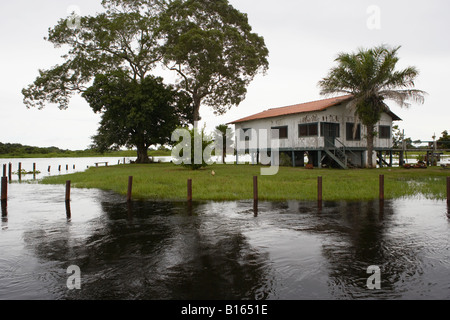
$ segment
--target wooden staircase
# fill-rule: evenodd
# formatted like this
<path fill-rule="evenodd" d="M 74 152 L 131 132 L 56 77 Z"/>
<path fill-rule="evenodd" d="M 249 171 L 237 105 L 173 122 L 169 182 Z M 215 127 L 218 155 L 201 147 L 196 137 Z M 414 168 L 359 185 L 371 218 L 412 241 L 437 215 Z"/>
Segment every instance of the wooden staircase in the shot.
<path fill-rule="evenodd" d="M 347 154 L 347 152 L 354 153 L 350 150 L 348 150 L 346 146 L 339 140 L 335 138 L 334 139 L 334 140 L 340 146 L 336 146 L 336 143 L 333 143 L 332 139 L 327 141 L 327 137 L 325 143 L 325 149 L 324 149 L 327 155 L 337 164 L 342 168 L 345 169 L 349 169 L 349 167 L 353 167 L 351 163 Z"/>

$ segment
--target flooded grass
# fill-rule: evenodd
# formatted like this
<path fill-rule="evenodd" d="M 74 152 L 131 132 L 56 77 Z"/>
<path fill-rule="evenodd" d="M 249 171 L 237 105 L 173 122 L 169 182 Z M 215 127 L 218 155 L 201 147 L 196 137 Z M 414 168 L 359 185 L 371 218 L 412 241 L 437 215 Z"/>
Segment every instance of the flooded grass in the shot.
<path fill-rule="evenodd" d="M 393 199 L 414 196 L 420 194 L 430 199 L 446 199 L 446 177 L 450 176 L 450 172 L 437 167 L 425 169 L 411 169 L 395 168 L 351 170 L 323 169 L 308 170 L 303 168 L 280 167 L 278 174 L 271 176 L 260 176 L 261 166 L 245 165 L 214 165 L 201 170 L 194 171 L 168 163 L 145 165 L 123 165 L 111 167 L 91 168 L 86 171 L 69 175 L 54 176 L 43 179 L 41 183 L 46 184 L 65 184 L 66 180 L 71 180 L 74 187 L 83 188 L 94 188 L 113 191 L 123 195 L 127 193 L 128 176 L 133 176 L 133 198 L 138 199 L 161 200 L 185 200 L 187 192 L 187 179 L 193 179 L 193 196 L 195 200 L 207 200 L 220 201 L 253 199 L 253 189 L 252 176 L 258 176 L 259 197 L 261 201 L 317 200 L 317 176 L 323 176 L 323 198 L 330 201 L 343 200 L 373 200 L 379 198 L 379 175 L 385 175 L 385 199 Z"/>

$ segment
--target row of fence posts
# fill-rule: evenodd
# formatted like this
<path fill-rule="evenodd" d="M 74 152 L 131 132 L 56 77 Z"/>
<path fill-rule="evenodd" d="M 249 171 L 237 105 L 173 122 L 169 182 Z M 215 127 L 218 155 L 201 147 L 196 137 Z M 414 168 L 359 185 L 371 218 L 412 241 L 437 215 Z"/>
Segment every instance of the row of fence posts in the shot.
<path fill-rule="evenodd" d="M 255 215 L 259 214 L 258 213 L 258 203 L 259 199 L 258 192 L 258 177 L 254 175 L 253 180 L 253 210 Z M 323 200 L 323 179 L 320 175 L 317 180 L 317 194 L 318 208 L 322 210 Z M 379 175 L 379 197 L 380 205 L 383 205 L 385 200 L 384 175 Z M 187 200 L 189 205 L 192 205 L 193 198 L 192 183 L 192 179 L 188 179 L 187 184 Z M 133 178 L 131 175 L 128 182 L 127 202 L 132 202 L 132 190 Z M 450 212 L 450 177 L 447 177 L 447 204 Z"/>
<path fill-rule="evenodd" d="M 1 178 L 1 204 L 2 216 L 6 216 L 7 214 L 8 187 L 8 182 L 12 182 L 12 163 L 7 164 L 3 164 L 3 174 Z M 70 197 L 71 181 L 66 181 L 66 194 L 65 199 L 67 216 L 70 220 L 71 216 L 70 201 Z M 21 180 L 22 168 L 22 164 L 20 161 L 18 164 L 18 172 L 19 180 Z M 35 175 L 37 171 L 36 168 L 36 163 L 33 163 L 33 174 Z M 66 164 L 66 171 L 69 171 L 69 166 L 70 165 Z M 61 171 L 62 167 L 60 164 L 58 167 L 58 171 Z M 51 173 L 51 166 L 48 166 L 48 172 Z M 126 164 L 126 158 L 123 158 L 123 163 Z M 73 167 L 74 171 L 76 169 L 76 165 L 74 163 Z M 130 198 L 131 202 L 131 190 L 129 190 Z M 120 160 L 118 160 L 118 165 L 120 164 Z M 131 186 L 132 181 L 131 179 L 130 184 Z"/>
<path fill-rule="evenodd" d="M 6 212 L 6 210 L 8 195 L 8 178 L 5 174 L 1 179 L 1 203 L 3 216 Z M 258 214 L 258 203 L 259 199 L 258 192 L 258 176 L 253 176 L 253 209 L 255 216 Z M 70 219 L 71 215 L 70 204 L 71 182 L 69 179 L 66 183 L 65 201 L 67 217 Z M 323 180 L 321 176 L 319 176 L 317 182 L 317 192 L 318 208 L 322 210 L 323 198 Z M 384 192 L 384 175 L 379 175 L 379 196 L 380 204 L 383 204 L 385 199 Z M 193 191 L 192 179 L 188 179 L 187 184 L 187 200 L 190 207 L 192 207 L 193 195 Z M 127 201 L 129 204 L 132 200 L 132 192 L 133 178 L 131 175 L 128 180 L 127 197 Z M 450 177 L 447 177 L 447 203 L 448 209 L 450 212 Z"/>
<path fill-rule="evenodd" d="M 7 164 L 3 164 L 3 177 L 7 176 L 7 172 L 8 174 L 9 181 L 12 181 L 12 163 L 9 163 L 7 167 Z M 18 174 L 20 180 L 22 173 L 22 164 L 20 161 L 18 164 Z M 36 169 L 36 163 L 33 163 L 33 174 L 36 174 L 37 170 Z M 62 165 L 58 165 L 58 172 L 62 171 Z M 49 164 L 47 171 L 50 173 L 51 171 L 51 167 Z M 67 172 L 69 169 L 69 165 L 67 164 L 65 166 Z M 126 158 L 123 158 L 123 164 L 126 164 Z M 74 164 L 73 166 L 73 170 L 77 169 L 75 164 Z M 121 161 L 122 160 L 118 160 L 118 165 L 120 165 Z M 8 171 L 7 169 L 8 166 Z"/>
<path fill-rule="evenodd" d="M 8 177 L 10 182 L 11 180 L 12 182 L 12 163 L 7 164 L 3 164 L 3 177 L 9 176 Z M 20 161 L 18 164 L 18 172 L 19 180 L 21 179 L 22 173 L 22 164 Z M 33 168 L 32 172 L 34 176 L 35 175 L 37 171 L 36 167 L 36 163 L 33 163 Z M 62 171 L 62 167 L 60 164 L 58 167 L 58 172 Z M 66 165 L 66 171 L 70 170 L 69 169 L 69 165 L 67 163 Z M 50 174 L 51 170 L 51 166 L 48 166 L 48 171 Z M 73 166 L 73 170 L 75 170 L 76 169 L 76 165 L 74 164 Z M 8 166 L 8 170 L 7 168 Z"/>

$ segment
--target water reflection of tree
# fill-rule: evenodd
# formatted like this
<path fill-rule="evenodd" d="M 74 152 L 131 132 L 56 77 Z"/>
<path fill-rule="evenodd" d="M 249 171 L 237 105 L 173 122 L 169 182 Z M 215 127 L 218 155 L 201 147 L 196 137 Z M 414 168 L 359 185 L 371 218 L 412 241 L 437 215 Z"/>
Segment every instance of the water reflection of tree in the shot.
<path fill-rule="evenodd" d="M 421 252 L 423 245 L 418 242 L 410 232 L 402 231 L 396 216 L 395 209 L 390 201 L 386 201 L 382 207 L 378 201 L 370 202 L 326 202 L 322 210 L 318 210 L 317 204 L 310 202 L 301 203 L 294 201 L 286 203 L 272 203 L 270 209 L 278 212 L 282 216 L 286 215 L 286 219 L 277 219 L 280 227 L 302 232 L 306 232 L 320 236 L 323 256 L 327 264 L 329 293 L 338 299 L 363 298 L 396 298 L 411 295 L 412 288 L 423 286 L 421 277 L 423 265 Z M 381 270 L 381 290 L 368 290 L 367 285 L 367 279 L 372 275 L 367 273 L 367 268 L 374 265 L 379 266 Z M 295 219 L 292 213 L 297 213 Z"/>
<path fill-rule="evenodd" d="M 66 299 L 261 299 L 265 299 L 270 291 L 270 285 L 267 256 L 250 246 L 245 237 L 235 229 L 214 234 L 215 224 L 210 231 L 204 225 L 204 218 L 195 214 L 198 208 L 193 208 L 194 216 L 187 216 L 185 204 L 141 202 L 134 202 L 132 209 L 121 203 L 102 202 L 102 206 L 105 214 L 88 223 L 89 236 L 77 239 L 77 235 L 71 234 L 70 223 L 66 225 L 48 225 L 46 230 L 30 230 L 24 236 L 27 248 L 33 250 L 35 254 L 48 268 L 48 272 L 58 274 L 50 290 L 57 292 L 56 296 Z M 65 286 L 68 275 L 64 273 L 68 266 L 74 264 L 80 267 L 82 274 L 82 290 L 69 291 Z"/>
<path fill-rule="evenodd" d="M 395 212 L 389 201 L 382 206 L 376 201 L 374 202 L 348 202 L 336 203 L 334 208 L 328 207 L 318 218 L 319 231 L 327 236 L 327 240 L 323 245 L 323 254 L 328 260 L 330 266 L 329 283 L 330 293 L 337 298 L 394 298 L 401 297 L 403 292 L 412 287 L 416 281 L 417 275 L 421 273 L 419 249 L 406 235 L 392 235 L 390 231 L 393 224 L 395 225 Z M 367 268 L 373 265 L 379 266 L 381 270 L 381 290 L 368 290 L 367 285 L 367 279 L 371 276 L 367 272 Z"/>

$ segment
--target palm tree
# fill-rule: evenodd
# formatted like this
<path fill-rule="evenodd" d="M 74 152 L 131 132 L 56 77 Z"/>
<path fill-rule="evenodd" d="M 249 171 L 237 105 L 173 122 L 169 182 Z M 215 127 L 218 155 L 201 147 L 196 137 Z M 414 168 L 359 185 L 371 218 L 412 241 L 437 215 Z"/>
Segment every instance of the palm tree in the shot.
<path fill-rule="evenodd" d="M 394 70 L 399 59 L 397 53 L 401 47 L 392 48 L 383 45 L 370 49 L 360 49 L 355 53 L 348 54 L 344 53 L 339 54 L 336 61 L 338 65 L 330 70 L 328 76 L 319 81 L 318 85 L 321 90 L 321 95 L 346 94 L 352 94 L 353 98 L 348 106 L 354 110 L 356 120 L 355 124 L 360 121 L 367 129 L 368 166 L 373 167 L 372 155 L 373 151 L 373 139 L 376 134 L 375 125 L 380 120 L 382 112 L 390 110 L 384 101 L 391 100 L 395 102 L 401 107 L 409 107 L 411 102 L 424 103 L 425 92 L 414 88 L 414 81 L 420 72 L 414 67 L 408 67 L 399 71 Z"/>
<path fill-rule="evenodd" d="M 222 157 L 222 162 L 225 163 L 225 159 L 227 154 L 227 145 L 231 147 L 233 143 L 232 137 L 232 129 L 226 124 L 222 124 L 215 127 L 217 136 L 216 139 L 221 139 L 222 143 L 222 153 L 221 151 Z"/>

